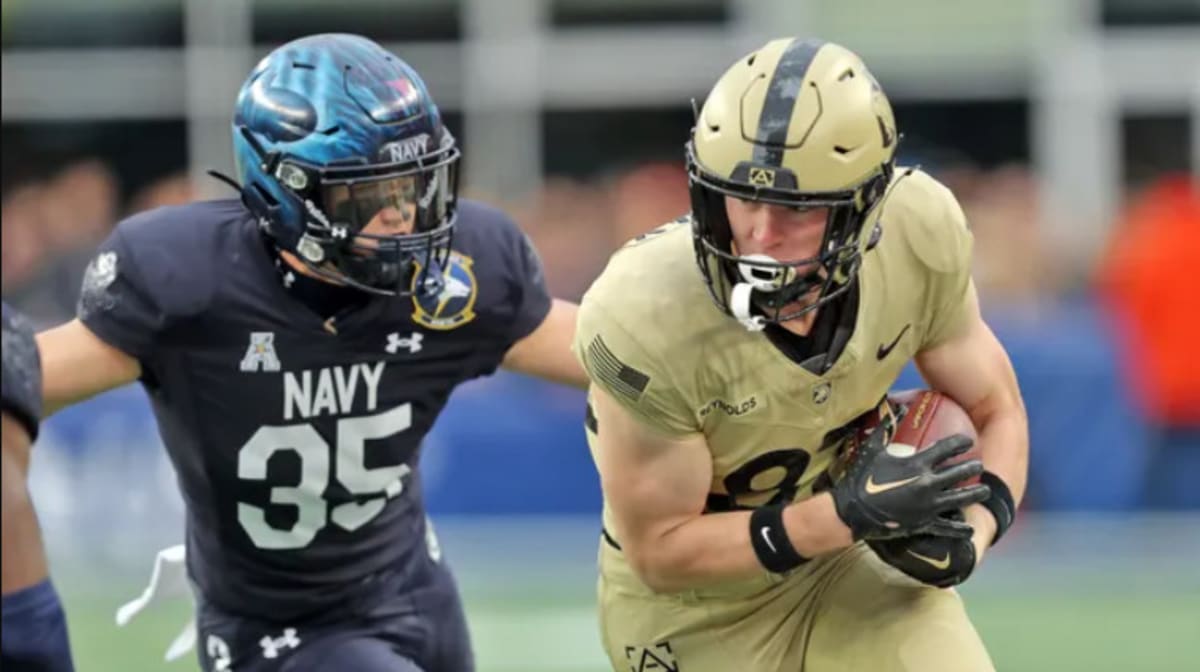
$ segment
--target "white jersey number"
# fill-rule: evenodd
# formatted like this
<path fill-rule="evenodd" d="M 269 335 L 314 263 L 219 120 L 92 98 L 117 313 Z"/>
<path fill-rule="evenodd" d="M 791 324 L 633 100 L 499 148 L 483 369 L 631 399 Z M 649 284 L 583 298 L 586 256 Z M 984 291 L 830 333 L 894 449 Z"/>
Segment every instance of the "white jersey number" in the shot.
<path fill-rule="evenodd" d="M 406 403 L 389 411 L 369 416 L 340 419 L 337 424 L 335 471 L 339 483 L 353 495 L 378 495 L 361 502 L 346 502 L 330 509 L 323 495 L 329 483 L 331 469 L 330 446 L 310 423 L 260 427 L 238 452 L 238 477 L 247 480 L 266 480 L 268 460 L 278 451 L 292 450 L 300 457 L 301 475 L 299 483 L 293 486 L 276 486 L 271 489 L 270 500 L 273 504 L 296 506 L 298 512 L 297 520 L 290 529 L 281 529 L 268 524 L 264 507 L 238 502 L 238 520 L 250 538 L 258 547 L 266 549 L 296 549 L 306 547 L 330 520 L 347 531 L 354 531 L 382 512 L 388 498 L 398 496 L 403 490 L 403 478 L 412 472 L 407 464 L 373 468 L 365 467 L 365 447 L 368 440 L 388 438 L 412 426 L 411 404 Z"/>

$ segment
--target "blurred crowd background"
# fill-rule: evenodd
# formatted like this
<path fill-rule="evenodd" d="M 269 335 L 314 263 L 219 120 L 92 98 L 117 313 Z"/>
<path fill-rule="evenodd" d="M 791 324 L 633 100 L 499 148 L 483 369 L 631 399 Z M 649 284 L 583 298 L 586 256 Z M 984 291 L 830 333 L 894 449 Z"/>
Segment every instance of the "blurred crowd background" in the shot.
<path fill-rule="evenodd" d="M 1014 360 L 1029 410 L 1033 453 L 1027 508 L 1030 540 L 1055 539 L 1064 519 L 1048 512 L 1074 512 L 1111 536 L 1156 529 L 1140 551 L 1155 559 L 1182 552 L 1176 536 L 1200 538 L 1200 381 L 1200 296 L 1195 270 L 1200 250 L 1200 8 L 1196 0 L 992 0 L 880 2 L 869 0 L 192 0 L 11 0 L 3 4 L 3 123 L 0 127 L 3 297 L 45 327 L 71 319 L 83 269 L 96 245 L 121 218 L 144 209 L 234 194 L 203 171 L 232 171 L 228 125 L 234 94 L 256 59 L 288 39 L 312 32 L 360 32 L 387 45 L 421 72 L 465 149 L 463 196 L 502 205 L 535 240 L 554 294 L 577 300 L 621 242 L 688 211 L 682 153 L 696 101 L 734 58 L 771 37 L 797 33 L 838 41 L 860 53 L 892 99 L 902 135 L 901 162 L 927 169 L 957 193 L 975 234 L 975 276 L 987 316 Z M 599 492 L 580 428 L 582 404 L 579 394 L 504 374 L 460 390 L 425 448 L 422 465 L 431 507 L 462 551 L 470 600 L 487 605 L 496 572 L 471 554 L 482 538 L 518 539 L 550 529 L 572 540 L 564 557 L 512 550 L 510 568 L 549 566 L 586 614 Z M 112 606 L 94 567 L 116 574 L 148 568 L 147 548 L 181 539 L 178 497 L 143 397 L 134 389 L 114 392 L 50 420 L 35 461 L 35 493 L 59 564 L 88 566 L 75 586 L 81 613 Z M 541 635 L 532 644 L 545 659 L 516 652 L 522 640 L 497 619 L 472 620 L 484 651 L 518 669 L 599 669 L 588 618 L 543 620 L 572 630 L 551 651 Z M 1057 577 L 1029 540 L 1030 556 L 1013 551 L 1012 565 Z M 138 650 L 123 669 L 155 669 L 153 643 Z M 84 619 L 82 647 L 116 637 Z M 1191 510 L 1161 527 L 1131 513 Z M 994 623 L 992 632 L 1009 632 L 1013 659 L 1024 639 Z M 1107 652 L 1096 666 L 1053 669 L 1118 669 Z M 558 614 L 540 601 L 531 612 Z M 920 384 L 909 370 L 899 385 Z"/>

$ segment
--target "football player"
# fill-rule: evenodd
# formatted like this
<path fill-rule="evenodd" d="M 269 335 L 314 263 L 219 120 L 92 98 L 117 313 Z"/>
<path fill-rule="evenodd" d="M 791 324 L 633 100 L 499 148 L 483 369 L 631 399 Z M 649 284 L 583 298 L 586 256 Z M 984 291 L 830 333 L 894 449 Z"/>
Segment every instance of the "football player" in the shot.
<path fill-rule="evenodd" d="M 587 378 L 570 351 L 576 306 L 549 298 L 538 257 L 515 223 L 496 209 L 456 198 L 459 149 L 417 72 L 368 38 L 324 33 L 278 47 L 255 67 L 236 98 L 232 134 L 242 198 L 158 209 L 121 222 L 86 272 L 76 320 L 38 335 L 45 368 L 45 404 L 52 410 L 137 379 L 147 391 L 186 503 L 187 566 L 196 591 L 199 656 L 203 670 L 470 670 L 473 664 L 459 596 L 425 519 L 417 464 L 420 444 L 456 385 L 503 367 L 583 387 Z"/>
<path fill-rule="evenodd" d="M 50 578 L 38 523 L 26 485 L 32 442 L 37 436 L 41 411 L 41 367 L 32 328 L 22 316 L 3 303 L 2 312 L 2 436 L 2 528 L 2 561 L 0 567 L 2 590 L 2 643 L 0 647 L 0 668 L 6 671 L 51 672 L 69 672 L 73 669 L 65 617 L 60 601 Z"/>
<path fill-rule="evenodd" d="M 600 556 L 599 607 L 603 642 L 614 669 L 711 671 L 990 670 L 993 666 L 955 591 L 933 587 L 961 582 L 1009 524 L 1026 482 L 1026 419 L 1008 356 L 981 318 L 969 272 L 971 239 L 958 203 L 947 189 L 919 169 L 894 167 L 897 132 L 888 100 L 861 60 L 842 46 L 811 40 L 781 38 L 741 58 L 719 79 L 699 113 L 686 151 L 692 214 L 636 239 L 617 252 L 581 302 L 576 348 L 592 379 L 587 427 L 606 498 Z M 856 418 L 868 413 L 892 416 L 883 398 L 907 361 L 914 359 L 926 380 L 967 408 L 979 432 L 983 458 L 949 466 L 946 460 L 971 446 L 964 436 L 949 436 L 921 453 L 887 452 L 888 421 L 859 450 L 842 479 L 823 477 Z M 885 563 L 865 542 L 902 545 L 904 559 Z M 983 484 L 959 487 L 959 481 L 982 472 Z"/>

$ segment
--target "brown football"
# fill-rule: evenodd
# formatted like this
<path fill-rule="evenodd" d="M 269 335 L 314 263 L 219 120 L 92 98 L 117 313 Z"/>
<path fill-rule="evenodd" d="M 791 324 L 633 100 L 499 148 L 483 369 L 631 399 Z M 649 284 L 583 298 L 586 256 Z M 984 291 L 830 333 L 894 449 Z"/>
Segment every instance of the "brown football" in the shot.
<path fill-rule="evenodd" d="M 977 433 L 967 412 L 951 398 L 933 390 L 923 389 L 898 392 L 888 395 L 893 405 L 906 409 L 887 449 L 893 455 L 911 454 L 926 449 L 941 439 L 954 434 L 964 434 L 977 442 L 963 454 L 950 458 L 945 464 L 952 464 L 982 456 L 977 441 Z M 964 481 L 958 485 L 978 483 L 980 478 L 976 476 Z"/>

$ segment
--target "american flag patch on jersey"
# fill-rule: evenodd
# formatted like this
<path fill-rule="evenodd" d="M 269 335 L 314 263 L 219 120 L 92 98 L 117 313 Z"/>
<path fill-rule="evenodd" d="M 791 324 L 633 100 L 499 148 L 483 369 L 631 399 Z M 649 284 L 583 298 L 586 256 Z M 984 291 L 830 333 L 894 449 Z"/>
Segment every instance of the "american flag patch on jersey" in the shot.
<path fill-rule="evenodd" d="M 587 358 L 590 362 L 593 375 L 601 382 L 605 383 L 610 389 L 631 399 L 637 401 L 645 390 L 650 380 L 648 375 L 621 362 L 606 345 L 599 335 L 587 346 Z"/>

